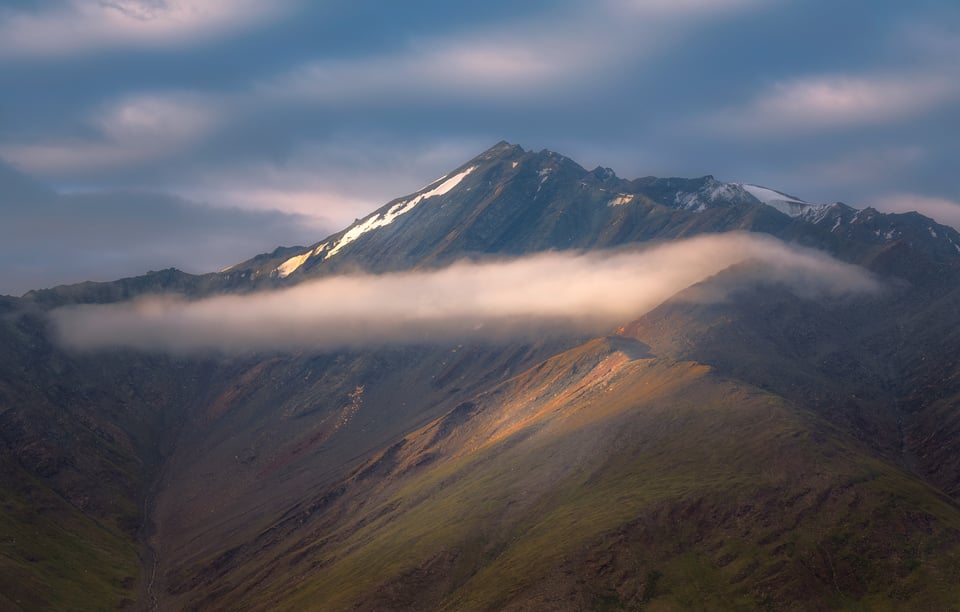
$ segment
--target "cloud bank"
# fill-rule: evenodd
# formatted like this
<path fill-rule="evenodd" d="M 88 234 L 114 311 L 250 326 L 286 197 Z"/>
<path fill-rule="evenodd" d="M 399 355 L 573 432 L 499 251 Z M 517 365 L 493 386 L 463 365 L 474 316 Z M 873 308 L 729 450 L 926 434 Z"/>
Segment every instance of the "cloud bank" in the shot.
<path fill-rule="evenodd" d="M 915 194 L 893 194 L 889 196 L 878 198 L 870 203 L 882 212 L 902 213 L 916 211 L 936 220 L 940 223 L 951 226 L 960 231 L 960 203 L 949 199 Z"/>
<path fill-rule="evenodd" d="M 133 95 L 117 100 L 98 109 L 81 123 L 86 137 L 23 144 L 12 142 L 0 143 L 0 156 L 32 172 L 54 174 L 61 176 L 81 175 L 99 171 L 110 171 L 168 158 L 202 141 L 217 125 L 219 118 L 214 102 L 201 96 L 170 92 Z"/>
<path fill-rule="evenodd" d="M 929 76 L 901 75 L 886 76 L 840 75 L 823 75 L 780 82 L 761 94 L 745 107 L 721 112 L 711 116 L 708 123 L 721 130 L 732 130 L 738 133 L 763 136 L 781 135 L 793 136 L 813 130 L 828 130 L 896 121 L 925 113 L 932 109 L 956 100 L 960 92 L 955 80 L 944 75 L 934 74 Z"/>
<path fill-rule="evenodd" d="M 205 38 L 251 27 L 280 13 L 285 2 L 258 2 L 250 0 L 63 0 L 49 3 L 41 10 L 0 10 L 0 58 L 7 56 L 62 56 L 117 46 L 165 46 L 201 41 Z"/>
<path fill-rule="evenodd" d="M 0 268 L 0 294 L 21 294 L 29 290 L 88 280 L 108 280 L 173 266 L 195 274 L 209 272 L 248 258 L 252 253 L 270 251 L 279 244 L 312 243 L 318 233 L 331 229 L 322 220 L 302 214 L 290 214 L 272 210 L 242 210 L 209 206 L 192 200 L 162 194 L 127 191 L 101 191 L 85 193 L 60 193 L 46 188 L 0 163 Z"/>
<path fill-rule="evenodd" d="M 72 306 L 51 313 L 60 343 L 75 350 L 120 347 L 171 352 L 311 349 L 315 350 L 466 339 L 536 338 L 545 333 L 601 333 L 647 312 L 680 291 L 740 262 L 759 261 L 757 280 L 785 283 L 806 297 L 876 291 L 880 286 L 863 269 L 834 260 L 821 253 L 792 247 L 771 238 L 740 233 L 692 238 L 638 251 L 554 252 L 495 262 L 462 261 L 438 270 L 376 275 L 347 275 L 319 279 L 286 289 L 241 296 L 218 296 L 191 302 L 176 296 L 154 296 L 120 304 Z M 711 292 L 709 299 L 723 299 L 722 292 Z"/>

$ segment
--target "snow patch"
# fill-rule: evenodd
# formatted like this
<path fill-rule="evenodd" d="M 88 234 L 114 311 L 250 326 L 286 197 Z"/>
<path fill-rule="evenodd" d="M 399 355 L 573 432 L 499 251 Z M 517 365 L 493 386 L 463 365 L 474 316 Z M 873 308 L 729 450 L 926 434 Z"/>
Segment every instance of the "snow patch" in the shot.
<path fill-rule="evenodd" d="M 285 278 L 302 266 L 313 253 L 312 251 L 308 251 L 308 252 L 292 257 L 284 262 L 279 266 L 275 270 L 280 278 Z"/>
<path fill-rule="evenodd" d="M 818 224 L 828 216 L 830 212 L 836 208 L 836 203 L 831 204 L 817 204 L 809 205 L 800 213 L 799 217 L 814 224 Z"/>
<path fill-rule="evenodd" d="M 709 201 L 712 202 L 722 199 L 733 199 L 739 195 L 737 185 L 724 183 L 718 181 L 711 185 L 710 185 L 706 191 Z"/>
<path fill-rule="evenodd" d="M 696 192 L 678 192 L 674 198 L 674 202 L 678 207 L 699 212 L 703 210 L 707 207 L 707 202 L 700 199 L 700 193 Z"/>
<path fill-rule="evenodd" d="M 471 167 L 445 180 L 438 186 L 428 191 L 415 196 L 411 199 L 399 202 L 390 208 L 386 213 L 376 214 L 345 232 L 329 252 L 323 258 L 327 259 L 339 252 L 343 247 L 370 231 L 390 224 L 398 217 L 410 211 L 424 200 L 432 197 L 446 194 L 454 188 L 477 167 L 472 165 Z"/>
<path fill-rule="evenodd" d="M 280 265 L 275 270 L 280 278 L 285 278 L 297 270 L 309 259 L 320 254 L 328 245 L 328 243 L 322 243 L 314 249 L 290 258 Z"/>
<path fill-rule="evenodd" d="M 932 227 L 927 227 L 928 231 L 933 238 L 936 239 L 938 238 L 938 234 L 936 232 Z"/>
<path fill-rule="evenodd" d="M 635 195 L 631 194 L 624 194 L 622 193 L 608 202 L 608 206 L 618 206 L 630 203 L 635 199 Z"/>
<path fill-rule="evenodd" d="M 772 201 L 779 202 L 791 202 L 801 204 L 807 204 L 807 202 L 768 188 L 750 184 L 742 183 L 742 188 L 759 200 L 764 203 L 768 203 Z"/>
<path fill-rule="evenodd" d="M 742 192 L 739 185 L 724 183 L 711 178 L 702 188 L 695 192 L 678 192 L 674 198 L 674 202 L 678 207 L 696 212 L 702 211 L 718 200 L 729 200 L 736 199 Z"/>
<path fill-rule="evenodd" d="M 514 161 L 513 163 L 512 161 L 512 168 L 516 169 L 515 168 L 519 165 L 519 162 L 518 161 Z"/>
<path fill-rule="evenodd" d="M 760 186 L 745 183 L 740 186 L 748 193 L 764 204 L 768 205 L 789 216 L 796 217 L 802 216 L 811 205 L 807 202 L 771 189 Z"/>
<path fill-rule="evenodd" d="M 553 172 L 553 168 L 545 168 L 538 170 L 538 174 L 541 178 L 535 194 L 539 194 L 544 184 L 549 178 Z"/>

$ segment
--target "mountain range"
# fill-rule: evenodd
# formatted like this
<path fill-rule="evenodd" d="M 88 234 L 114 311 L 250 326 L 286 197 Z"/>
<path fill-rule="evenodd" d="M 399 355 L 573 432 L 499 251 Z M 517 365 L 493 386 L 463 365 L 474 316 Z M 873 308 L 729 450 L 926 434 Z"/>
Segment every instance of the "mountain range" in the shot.
<path fill-rule="evenodd" d="M 566 157 L 502 142 L 416 192 L 394 200 L 343 230 L 308 246 L 279 248 L 215 273 L 194 276 L 172 269 L 106 283 L 80 283 L 0 299 L 0 607 L 7 609 L 570 610 L 669 609 L 957 609 L 960 594 L 960 233 L 917 213 L 891 214 L 834 203 L 811 203 L 769 188 L 702 177 L 621 179 L 608 168 L 585 169 Z M 466 293 L 468 305 L 495 294 L 510 305 L 509 326 L 488 312 L 459 314 L 441 332 L 394 333 L 413 324 L 405 305 L 436 304 L 434 278 L 466 277 L 451 293 Z M 343 320 L 343 334 L 316 331 L 326 323 L 312 319 L 273 343 L 273 308 L 233 321 L 246 304 L 284 303 L 291 312 L 339 303 L 373 313 Z M 510 299 L 541 279 L 473 285 L 471 268 L 541 260 L 561 256 L 559 280 L 517 306 Z M 594 296 L 577 313 L 624 299 L 623 315 L 538 322 L 547 304 L 564 300 L 564 284 Z M 334 290 L 344 278 L 395 282 L 354 303 Z M 670 274 L 703 245 L 695 279 Z M 589 283 L 595 275 L 623 285 L 623 293 L 602 293 Z M 184 327 L 204 304 L 215 314 Z M 414 301 L 398 288 L 417 281 Z M 527 302 L 538 304 L 532 315 L 515 315 Z M 649 306 L 622 297 L 652 294 Z"/>

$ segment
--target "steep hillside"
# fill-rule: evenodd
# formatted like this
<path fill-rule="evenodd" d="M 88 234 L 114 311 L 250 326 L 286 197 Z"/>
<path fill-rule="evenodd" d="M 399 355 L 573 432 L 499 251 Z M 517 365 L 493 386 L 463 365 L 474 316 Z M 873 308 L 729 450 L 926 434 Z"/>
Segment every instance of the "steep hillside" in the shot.
<path fill-rule="evenodd" d="M 171 360 L 165 357 L 120 353 L 94 356 L 67 354 L 49 341 L 43 313 L 22 300 L 4 299 L 0 319 L 0 464 L 4 476 L 0 481 L 0 597 L 5 609 L 79 609 L 116 608 L 136 598 L 142 539 L 148 528 L 143 513 L 150 504 L 152 484 L 187 412 L 203 402 L 212 385 L 209 364 Z"/>
<path fill-rule="evenodd" d="M 743 289 L 724 302 L 706 304 L 696 298 L 703 287 L 695 288 L 620 330 L 623 335 L 643 341 L 675 359 L 692 359 L 710 365 L 726 375 L 765 389 L 806 406 L 856 437 L 876 453 L 920 474 L 957 499 L 958 474 L 949 458 L 960 451 L 960 439 L 955 423 L 958 367 L 956 322 L 958 293 L 951 276 L 942 277 L 948 285 L 909 283 L 894 277 L 882 296 L 826 302 L 800 299 L 782 287 L 768 285 Z"/>
<path fill-rule="evenodd" d="M 960 509 L 936 490 L 873 455 L 864 446 L 800 407 L 761 389 L 726 379 L 700 363 L 659 358 L 638 342 L 611 338 L 595 340 L 548 360 L 465 402 L 450 401 L 448 413 L 400 438 L 347 476 L 303 497 L 275 522 L 263 524 L 245 543 L 184 571 L 179 578 L 192 587 L 172 608 L 237 609 L 583 609 L 723 607 L 789 609 L 831 608 L 857 604 L 939 609 L 960 597 Z"/>

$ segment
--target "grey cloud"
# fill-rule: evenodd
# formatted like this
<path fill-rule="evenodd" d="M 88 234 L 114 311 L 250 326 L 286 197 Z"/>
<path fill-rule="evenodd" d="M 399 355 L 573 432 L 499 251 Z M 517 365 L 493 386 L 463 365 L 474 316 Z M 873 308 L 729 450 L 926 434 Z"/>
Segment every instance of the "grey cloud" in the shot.
<path fill-rule="evenodd" d="M 927 196 L 915 194 L 894 194 L 873 200 L 871 204 L 880 211 L 896 213 L 902 213 L 916 211 L 929 217 L 940 223 L 951 226 L 960 231 L 960 202 L 953 201 L 945 198 Z"/>
<path fill-rule="evenodd" d="M 98 2 L 86 1 L 45 2 L 40 9 L 0 11 L 0 59 L 27 56 L 54 57 L 82 53 L 113 47 L 138 47 L 165 46 L 202 41 L 209 37 L 254 27 L 289 10 L 286 2 L 256 2 L 252 0 L 179 0 L 175 2 L 160 0 L 103 0 Z"/>
<path fill-rule="evenodd" d="M 461 262 L 440 270 L 382 275 L 347 275 L 311 281 L 291 288 L 243 296 L 219 296 L 190 302 L 177 297 L 147 297 L 133 302 L 110 305 L 66 307 L 52 313 L 61 343 L 79 349 L 121 346 L 178 353 L 211 350 L 234 351 L 308 348 L 313 349 L 418 342 L 455 338 L 493 340 L 505 337 L 534 337 L 551 331 L 601 333 L 647 312 L 680 291 L 735 264 L 749 260 L 760 262 L 758 280 L 782 281 L 808 297 L 878 290 L 879 284 L 862 269 L 836 261 L 820 253 L 788 246 L 771 238 L 739 233 L 697 237 L 637 251 L 538 254 L 512 260 L 488 262 Z M 711 300 L 724 297 L 714 291 Z"/>
<path fill-rule="evenodd" d="M 273 211 L 250 211 L 212 207 L 165 194 L 128 192 L 106 192 L 62 194 L 51 191 L 10 170 L 0 167 L 0 260 L 5 264 L 0 293 L 19 294 L 31 289 L 87 280 L 106 280 L 143 273 L 150 269 L 176 267 L 194 273 L 209 272 L 248 258 L 256 253 L 272 250 L 279 244 L 309 244 L 326 233 L 319 219 Z"/>

